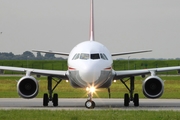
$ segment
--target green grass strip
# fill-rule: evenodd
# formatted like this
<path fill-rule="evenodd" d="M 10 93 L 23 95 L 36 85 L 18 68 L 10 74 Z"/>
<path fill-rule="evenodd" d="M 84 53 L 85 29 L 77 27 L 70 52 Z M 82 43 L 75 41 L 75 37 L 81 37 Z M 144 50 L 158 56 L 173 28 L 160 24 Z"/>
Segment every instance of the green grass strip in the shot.
<path fill-rule="evenodd" d="M 17 93 L 17 87 L 16 89 L 17 82 L 21 77 L 22 76 L 12 77 L 0 76 L 0 98 L 17 98 L 19 97 Z M 180 76 L 161 76 L 161 77 L 165 82 L 165 84 L 164 89 L 165 87 L 164 93 L 161 98 L 168 98 L 168 99 L 172 98 L 176 99 L 180 99 Z M 71 87 L 70 83 L 65 83 L 67 82 L 63 81 L 57 87 L 54 92 L 59 94 L 59 98 L 87 98 L 87 94 L 85 88 L 76 88 Z M 122 98 L 124 97 L 124 93 L 128 93 L 128 92 L 124 85 L 119 81 L 115 82 L 117 83 L 112 83 L 111 90 L 111 97 L 114 98 Z M 41 77 L 43 78 L 38 78 L 39 82 L 40 89 L 39 91 L 38 98 L 42 98 L 44 93 L 47 93 L 47 81 L 46 77 Z M 146 78 L 136 77 L 135 84 L 135 93 L 139 93 L 140 98 L 145 98 L 142 91 L 142 81 Z M 96 93 L 93 97 L 96 98 L 108 98 L 108 90 L 106 89 L 98 89 Z M 129 84 L 128 81 L 127 84 Z"/>
<path fill-rule="evenodd" d="M 121 110 L 0 110 L 0 119 L 3 120 L 179 120 L 180 116 L 180 112 L 178 111 L 147 111 L 141 110 L 137 111 Z"/>

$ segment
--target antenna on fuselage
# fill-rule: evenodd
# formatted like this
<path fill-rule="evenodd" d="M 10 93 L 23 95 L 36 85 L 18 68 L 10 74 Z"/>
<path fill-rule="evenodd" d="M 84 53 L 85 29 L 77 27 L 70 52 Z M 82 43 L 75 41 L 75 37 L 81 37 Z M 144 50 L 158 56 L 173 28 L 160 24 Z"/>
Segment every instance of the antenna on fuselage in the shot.
<path fill-rule="evenodd" d="M 90 41 L 94 41 L 94 11 L 93 0 L 91 0 L 91 5 L 90 10 L 91 8 L 90 12 L 91 10 L 90 17 Z"/>

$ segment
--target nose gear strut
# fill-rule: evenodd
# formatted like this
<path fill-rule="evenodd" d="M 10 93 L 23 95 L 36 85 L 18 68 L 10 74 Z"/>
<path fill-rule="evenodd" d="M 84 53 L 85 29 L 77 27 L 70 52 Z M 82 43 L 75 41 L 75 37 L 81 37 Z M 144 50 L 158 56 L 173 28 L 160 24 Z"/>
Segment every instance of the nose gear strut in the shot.
<path fill-rule="evenodd" d="M 89 91 L 88 96 L 88 98 L 86 102 L 85 103 L 85 107 L 89 109 L 91 109 L 95 108 L 95 103 L 96 102 L 92 101 L 93 94 L 94 93 L 89 90 L 88 93 Z"/>

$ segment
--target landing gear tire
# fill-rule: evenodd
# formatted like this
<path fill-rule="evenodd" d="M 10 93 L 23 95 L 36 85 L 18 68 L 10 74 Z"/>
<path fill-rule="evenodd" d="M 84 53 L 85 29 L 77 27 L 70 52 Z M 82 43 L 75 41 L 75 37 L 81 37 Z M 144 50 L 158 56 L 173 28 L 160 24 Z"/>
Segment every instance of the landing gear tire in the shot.
<path fill-rule="evenodd" d="M 58 94 L 55 93 L 53 96 L 53 100 L 52 103 L 53 101 L 53 105 L 54 107 L 58 106 Z"/>
<path fill-rule="evenodd" d="M 134 106 L 137 106 L 135 107 L 139 106 L 139 96 L 136 92 L 136 94 L 134 94 L 134 100 L 133 103 L 134 101 Z"/>
<path fill-rule="evenodd" d="M 48 106 L 49 99 L 48 98 L 48 94 L 46 92 L 43 97 L 43 106 Z"/>
<path fill-rule="evenodd" d="M 130 98 L 129 99 L 129 94 L 125 93 L 127 94 L 124 94 L 124 106 L 129 106 Z"/>
<path fill-rule="evenodd" d="M 90 100 L 87 100 L 85 103 L 85 107 L 89 109 L 93 109 L 95 106 L 95 102 Z"/>

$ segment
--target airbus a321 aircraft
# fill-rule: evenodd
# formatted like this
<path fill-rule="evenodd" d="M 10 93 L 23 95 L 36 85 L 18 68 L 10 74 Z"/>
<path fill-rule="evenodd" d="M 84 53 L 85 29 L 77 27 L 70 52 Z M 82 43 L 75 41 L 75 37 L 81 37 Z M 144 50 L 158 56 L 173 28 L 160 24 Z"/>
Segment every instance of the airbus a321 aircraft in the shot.
<path fill-rule="evenodd" d="M 39 88 L 38 81 L 32 75 L 42 76 L 47 76 L 48 88 L 48 95 L 46 92 L 43 97 L 43 105 L 48 106 L 49 101 L 52 101 L 54 106 L 58 106 L 58 94 L 53 94 L 53 91 L 62 80 L 69 80 L 72 87 L 77 88 L 85 88 L 88 92 L 88 98 L 84 106 L 90 109 L 95 107 L 95 103 L 92 99 L 94 91 L 99 88 L 107 88 L 110 95 L 110 87 L 113 80 L 120 80 L 125 86 L 129 92 L 124 94 L 124 106 L 128 106 L 131 101 L 134 103 L 134 106 L 139 106 L 139 95 L 134 93 L 134 80 L 135 76 L 144 76 L 149 73 L 151 75 L 145 79 L 142 84 L 143 91 L 144 95 L 148 98 L 159 98 L 163 94 L 164 88 L 164 83 L 162 79 L 156 76 L 156 72 L 168 71 L 173 70 L 180 70 L 180 66 L 159 68 L 138 70 L 133 70 L 117 71 L 113 70 L 112 65 L 113 63 L 112 56 L 140 53 L 146 52 L 150 52 L 152 50 L 130 52 L 111 54 L 105 46 L 98 42 L 94 41 L 94 28 L 93 5 L 93 0 L 91 0 L 90 34 L 90 40 L 81 43 L 75 46 L 70 53 L 56 52 L 43 51 L 39 50 L 33 50 L 36 52 L 50 53 L 68 56 L 68 70 L 66 71 L 49 70 L 35 69 L 15 67 L 5 66 L 0 66 L 0 70 L 4 70 L 18 71 L 22 72 L 23 71 L 27 74 L 20 79 L 17 84 L 17 90 L 19 95 L 23 98 L 29 99 L 34 97 L 38 94 Z M 52 86 L 52 82 L 53 78 L 59 79 L 54 87 Z M 126 85 L 124 78 L 129 78 L 130 82 L 130 85 Z"/>

